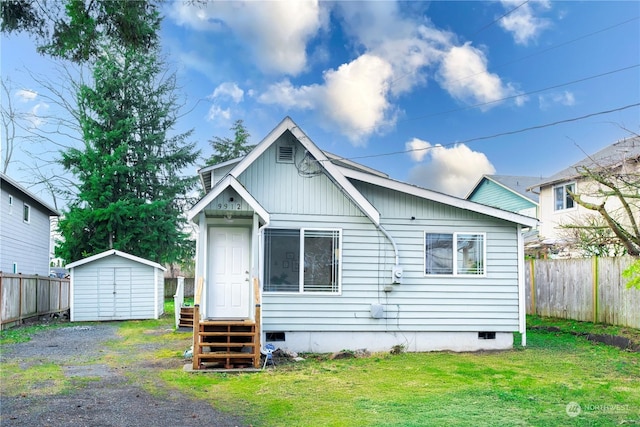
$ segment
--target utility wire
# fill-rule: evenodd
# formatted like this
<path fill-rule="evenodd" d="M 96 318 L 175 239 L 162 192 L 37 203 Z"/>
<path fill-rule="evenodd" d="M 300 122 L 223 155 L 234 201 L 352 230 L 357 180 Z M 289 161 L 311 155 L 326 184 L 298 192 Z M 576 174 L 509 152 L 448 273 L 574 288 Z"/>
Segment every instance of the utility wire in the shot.
<path fill-rule="evenodd" d="M 489 105 L 511 99 L 547 91 L 549 90 L 571 85 L 582 82 L 628 70 L 634 68 L 640 67 L 640 64 L 635 64 L 633 65 L 610 71 L 582 78 L 567 82 L 528 92 L 517 94 L 502 98 L 472 105 L 449 110 L 413 117 L 404 120 L 405 122 L 451 113 Z"/>
<path fill-rule="evenodd" d="M 526 0 L 514 8 L 504 13 L 504 14 L 493 21 L 485 25 L 478 30 L 469 37 L 471 38 L 475 37 L 475 36 L 488 28 L 501 20 L 529 2 L 531 0 Z"/>
<path fill-rule="evenodd" d="M 350 157 L 342 157 L 335 159 L 327 159 L 326 161 L 334 162 L 344 160 L 350 160 L 367 158 L 382 157 L 428 150 L 439 147 L 445 147 L 483 140 L 492 139 L 499 137 L 521 133 L 525 132 L 554 126 L 567 123 L 578 121 L 597 116 L 616 112 L 640 106 L 640 102 L 608 110 L 601 111 L 580 116 L 539 125 L 532 126 L 515 130 L 503 132 L 485 136 L 481 136 L 445 144 L 439 144 L 421 148 L 384 153 Z"/>
<path fill-rule="evenodd" d="M 639 19 L 640 19 L 640 16 L 636 16 L 617 23 L 583 35 L 578 37 L 549 47 L 519 58 L 492 66 L 492 70 L 495 70 L 542 54 L 573 43 L 618 27 Z M 452 83 L 458 82 L 483 74 L 489 73 L 489 71 L 483 71 L 465 76 L 452 81 Z M 408 73 L 395 79 L 390 82 L 391 85 L 411 75 L 417 73 L 415 72 Z"/>

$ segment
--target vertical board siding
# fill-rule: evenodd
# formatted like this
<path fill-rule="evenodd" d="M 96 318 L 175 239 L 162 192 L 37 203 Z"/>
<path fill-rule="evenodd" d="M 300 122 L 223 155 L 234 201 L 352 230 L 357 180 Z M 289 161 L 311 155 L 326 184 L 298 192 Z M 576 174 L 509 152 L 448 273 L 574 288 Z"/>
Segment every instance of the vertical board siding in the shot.
<path fill-rule="evenodd" d="M 42 211 L 40 205 L 29 200 L 25 200 L 23 193 L 14 190 L 7 184 L 0 189 L 1 198 L 0 221 L 2 225 L 0 229 L 0 271 L 7 273 L 13 273 L 13 262 L 18 264 L 18 273 L 29 274 L 35 274 L 49 276 L 50 236 L 50 220 L 47 212 Z M 25 201 L 30 207 L 30 223 L 25 223 L 23 219 L 23 205 Z M 13 196 L 13 206 L 9 207 L 9 195 Z"/>
<path fill-rule="evenodd" d="M 302 177 L 295 163 L 276 163 L 277 143 L 273 145 L 247 169 L 238 179 L 262 206 L 272 214 L 304 214 L 350 216 L 364 216 L 359 208 L 323 173 L 314 176 Z M 298 163 L 304 154 L 304 148 L 297 142 L 296 157 Z"/>
<path fill-rule="evenodd" d="M 155 308 L 155 282 L 157 273 L 155 268 L 132 260 L 117 256 L 109 256 L 73 268 L 74 292 L 74 320 L 79 321 L 86 320 L 147 319 L 154 318 Z M 115 296 L 113 292 L 113 274 L 115 270 L 117 283 Z M 163 302 L 163 296 L 158 299 Z"/>
<path fill-rule="evenodd" d="M 527 313 L 550 317 L 557 317 L 585 321 L 640 328 L 640 290 L 626 288 L 626 281 L 621 274 L 635 259 L 631 257 L 614 257 L 613 258 L 536 260 L 526 263 Z"/>

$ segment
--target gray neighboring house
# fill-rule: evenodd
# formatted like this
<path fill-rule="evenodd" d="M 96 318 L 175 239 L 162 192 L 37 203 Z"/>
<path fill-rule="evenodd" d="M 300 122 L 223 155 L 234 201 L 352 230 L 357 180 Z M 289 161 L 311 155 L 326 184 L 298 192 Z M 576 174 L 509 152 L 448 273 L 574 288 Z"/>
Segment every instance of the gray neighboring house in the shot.
<path fill-rule="evenodd" d="M 0 271 L 8 273 L 34 274 L 48 276 L 50 270 L 49 266 L 51 250 L 51 244 L 50 231 L 51 217 L 57 217 L 61 214 L 17 182 L 4 174 L 0 173 L 0 202 L 2 207 L 0 211 Z"/>

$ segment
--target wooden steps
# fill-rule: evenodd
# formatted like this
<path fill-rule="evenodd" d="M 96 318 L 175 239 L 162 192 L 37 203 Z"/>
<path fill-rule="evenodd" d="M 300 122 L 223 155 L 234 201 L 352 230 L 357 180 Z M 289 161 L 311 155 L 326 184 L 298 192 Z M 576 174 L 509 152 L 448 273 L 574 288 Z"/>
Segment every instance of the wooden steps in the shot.
<path fill-rule="evenodd" d="M 190 306 L 181 306 L 180 309 L 179 327 L 193 328 L 194 320 L 194 307 Z"/>
<path fill-rule="evenodd" d="M 226 369 L 232 369 L 254 367 L 254 359 L 260 354 L 256 338 L 257 334 L 255 322 L 248 320 L 238 321 L 232 320 L 226 321 L 222 320 L 208 321 L 210 320 L 197 322 L 197 331 L 194 330 L 194 369 L 201 369 L 207 367 L 222 367 Z M 204 362 L 208 362 L 205 367 Z"/>
<path fill-rule="evenodd" d="M 191 316 L 193 328 L 193 347 L 192 366 L 193 370 L 198 370 L 210 368 L 239 369 L 252 368 L 256 369 L 260 368 L 261 347 L 260 340 L 260 324 L 261 312 L 258 280 L 254 279 L 255 320 L 247 319 L 212 320 L 200 318 L 200 298 L 203 281 L 200 277 L 196 291 Z"/>

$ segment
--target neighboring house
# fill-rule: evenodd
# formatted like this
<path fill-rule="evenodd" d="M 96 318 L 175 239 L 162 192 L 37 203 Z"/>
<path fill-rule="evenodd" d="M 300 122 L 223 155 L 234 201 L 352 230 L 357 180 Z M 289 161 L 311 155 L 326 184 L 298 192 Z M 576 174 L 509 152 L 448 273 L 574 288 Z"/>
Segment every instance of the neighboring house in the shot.
<path fill-rule="evenodd" d="M 204 279 L 199 313 L 217 327 L 225 321 L 261 325 L 263 341 L 296 351 L 321 352 L 364 348 L 379 352 L 400 344 L 409 351 L 501 349 L 512 347 L 514 332 L 525 332 L 524 259 L 521 227 L 535 227 L 536 219 L 461 199 L 390 179 L 386 174 L 321 151 L 290 118 L 286 118 L 245 157 L 200 170 L 207 194 L 189 211 L 189 217 L 199 228 L 195 277 Z M 261 320 L 254 317 L 254 297 L 261 309 Z M 251 282 L 259 281 L 261 292 L 255 296 Z"/>
<path fill-rule="evenodd" d="M 532 217 L 538 218 L 539 214 L 539 199 L 538 194 L 529 190 L 529 187 L 539 182 L 543 178 L 537 177 L 519 176 L 497 175 L 483 175 L 466 197 L 467 200 Z M 537 256 L 539 249 L 539 240 L 537 227 L 526 230 L 524 235 L 525 247 L 525 252 L 529 255 Z"/>
<path fill-rule="evenodd" d="M 577 253 L 571 235 L 563 225 L 584 225 L 592 218 L 600 219 L 600 215 L 577 204 L 568 193 L 578 194 L 587 201 L 600 204 L 604 201 L 608 212 L 614 212 L 621 206 L 618 199 L 614 197 L 609 197 L 605 200 L 601 197 L 596 195 L 601 186 L 589 178 L 585 178 L 581 173 L 581 167 L 596 171 L 602 169 L 623 174 L 640 174 L 640 136 L 621 140 L 609 146 L 542 181 L 533 185 L 528 189 L 539 193 L 540 215 L 539 235 L 541 242 L 549 247 L 560 256 L 570 256 Z"/>
<path fill-rule="evenodd" d="M 50 272 L 49 268 L 51 249 L 50 229 L 51 217 L 60 216 L 57 211 L 14 180 L 5 175 L 0 173 L 0 201 L 1 205 L 0 214 L 0 271 L 8 273 L 34 274 L 48 276 Z"/>
<path fill-rule="evenodd" d="M 70 321 L 98 321 L 140 319 L 157 319 L 164 313 L 164 267 L 157 263 L 126 253 L 112 249 L 69 264 L 64 267 L 70 271 L 71 298 Z"/>
<path fill-rule="evenodd" d="M 537 193 L 529 190 L 529 187 L 540 182 L 540 177 L 496 175 L 483 175 L 466 197 L 467 200 L 532 217 L 538 218 L 539 197 Z"/>

